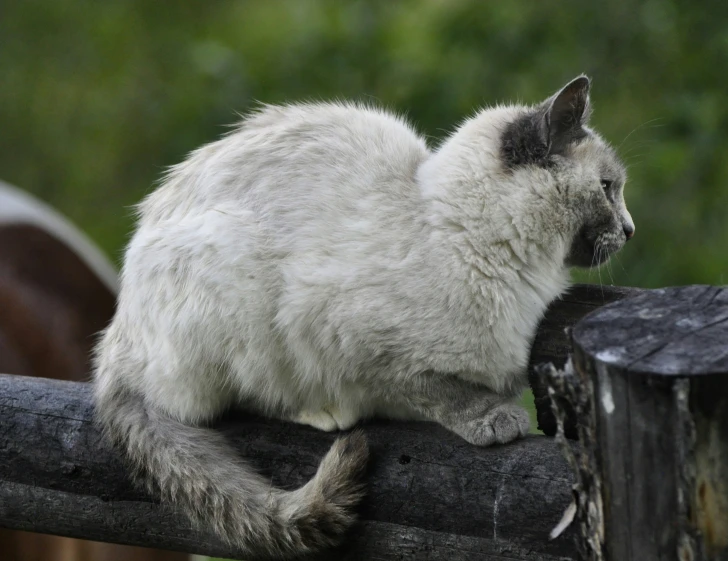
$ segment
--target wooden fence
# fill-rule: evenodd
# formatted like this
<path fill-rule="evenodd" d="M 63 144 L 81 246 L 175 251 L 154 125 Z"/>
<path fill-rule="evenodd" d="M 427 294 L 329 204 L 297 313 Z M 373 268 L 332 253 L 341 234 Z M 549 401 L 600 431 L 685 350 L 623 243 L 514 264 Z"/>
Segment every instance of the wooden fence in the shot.
<path fill-rule="evenodd" d="M 531 358 L 531 376 L 542 428 L 552 435 L 557 427 L 546 396 L 552 394 L 568 435 L 580 435 L 579 443 L 535 435 L 510 445 L 485 449 L 471 446 L 442 428 L 428 423 L 374 422 L 364 425 L 372 450 L 368 497 L 360 512 L 361 521 L 341 548 L 314 559 L 339 561 L 404 559 L 435 561 L 520 560 L 549 561 L 584 558 L 623 561 L 727 559 L 728 525 L 728 417 L 726 376 L 728 369 L 728 291 L 710 287 L 690 287 L 663 291 L 577 286 L 549 309 L 536 337 Z M 130 484 L 118 455 L 104 443 L 93 423 L 90 388 L 84 383 L 0 375 L 0 527 L 234 558 L 239 555 L 209 533 L 191 527 L 185 518 Z M 334 437 L 303 426 L 251 417 L 230 417 L 218 425 L 238 451 L 281 486 L 294 488 L 309 479 Z M 599 310 L 572 330 L 575 344 L 574 367 L 564 366 L 571 349 L 567 328 L 594 310 Z M 568 510 L 577 520 L 554 540 L 548 536 Z"/>

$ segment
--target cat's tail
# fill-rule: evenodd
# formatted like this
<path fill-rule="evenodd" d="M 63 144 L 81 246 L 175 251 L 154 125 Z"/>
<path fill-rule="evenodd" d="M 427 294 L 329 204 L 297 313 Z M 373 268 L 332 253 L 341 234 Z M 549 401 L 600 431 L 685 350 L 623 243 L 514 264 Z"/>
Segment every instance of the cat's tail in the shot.
<path fill-rule="evenodd" d="M 213 430 L 185 425 L 146 405 L 143 397 L 113 383 L 96 385 L 96 415 L 104 431 L 132 464 L 136 477 L 150 489 L 161 493 L 163 499 L 181 508 L 198 527 L 209 528 L 244 556 L 268 555 L 283 558 L 316 551 L 336 544 L 355 520 L 352 510 L 363 496 L 364 490 L 360 482 L 367 462 L 368 446 L 363 433 L 356 432 L 337 440 L 323 459 L 316 474 L 307 484 L 295 491 L 285 491 L 275 488 L 237 457 L 221 436 Z"/>

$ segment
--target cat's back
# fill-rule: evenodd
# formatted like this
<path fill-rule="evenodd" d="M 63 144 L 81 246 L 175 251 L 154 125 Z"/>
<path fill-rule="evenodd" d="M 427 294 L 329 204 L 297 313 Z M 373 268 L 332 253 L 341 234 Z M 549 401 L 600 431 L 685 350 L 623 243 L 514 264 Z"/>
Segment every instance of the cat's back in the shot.
<path fill-rule="evenodd" d="M 272 106 L 265 106 L 244 120 L 235 135 L 241 148 L 254 150 L 284 156 L 308 158 L 311 164 L 326 164 L 330 167 L 336 167 L 336 163 L 359 162 L 362 168 L 377 163 L 391 167 L 398 167 L 409 162 L 413 158 L 418 159 L 427 154 L 427 148 L 424 141 L 405 120 L 398 115 L 373 105 L 339 102 L 321 102 Z M 265 137 L 265 148 L 258 143 Z"/>
<path fill-rule="evenodd" d="M 353 103 L 326 103 L 322 102 L 263 107 L 245 118 L 235 130 L 221 139 L 196 150 L 182 163 L 172 168 L 163 184 L 140 205 L 142 217 L 148 220 L 172 218 L 176 209 L 204 209 L 228 202 L 247 207 L 271 206 L 270 211 L 301 208 L 329 207 L 332 199 L 354 201 L 373 196 L 398 199 L 411 194 L 403 191 L 411 190 L 416 170 L 429 153 L 426 143 L 403 118 L 379 108 Z"/>
<path fill-rule="evenodd" d="M 348 198 L 353 201 L 376 192 L 380 195 L 397 195 L 398 186 L 414 177 L 415 171 L 429 153 L 424 140 L 400 117 L 375 107 L 341 103 L 312 103 L 296 105 L 266 107 L 243 123 L 233 141 L 241 152 L 249 156 L 250 177 L 255 179 L 248 187 L 261 198 L 282 194 L 286 197 L 321 200 L 333 195 L 340 199 Z"/>

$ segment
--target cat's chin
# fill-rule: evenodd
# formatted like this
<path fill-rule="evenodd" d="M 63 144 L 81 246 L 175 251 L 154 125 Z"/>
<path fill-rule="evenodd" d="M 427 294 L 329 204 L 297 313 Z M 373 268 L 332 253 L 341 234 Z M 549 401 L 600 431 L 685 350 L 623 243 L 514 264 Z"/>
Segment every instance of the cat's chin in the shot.
<path fill-rule="evenodd" d="M 565 263 L 567 267 L 590 268 L 598 267 L 607 262 L 612 255 L 621 249 L 621 247 L 610 248 L 604 244 L 596 244 L 585 239 L 581 238 L 573 244 L 569 253 L 566 258 Z"/>

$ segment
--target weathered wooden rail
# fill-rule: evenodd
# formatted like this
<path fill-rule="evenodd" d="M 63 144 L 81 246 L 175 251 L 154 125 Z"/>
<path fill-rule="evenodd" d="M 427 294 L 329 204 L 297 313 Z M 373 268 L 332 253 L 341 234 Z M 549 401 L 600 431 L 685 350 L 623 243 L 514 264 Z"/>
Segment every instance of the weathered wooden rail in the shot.
<path fill-rule="evenodd" d="M 599 376 L 608 373 L 616 387 L 635 362 L 613 363 L 613 355 L 600 354 L 597 331 L 586 337 L 581 325 L 574 331 L 578 348 L 576 374 L 571 373 L 572 402 L 576 413 L 566 425 L 583 440 L 565 447 L 580 457 L 597 461 L 577 465 L 579 523 L 552 541 L 547 537 L 572 499 L 573 472 L 554 439 L 538 435 L 510 445 L 486 449 L 470 446 L 441 428 L 427 423 L 370 423 L 364 426 L 372 447 L 368 498 L 360 513 L 361 522 L 341 548 L 315 560 L 371 560 L 400 559 L 464 561 L 577 559 L 577 545 L 606 525 L 618 541 L 597 537 L 599 554 L 589 558 L 628 561 L 632 552 L 648 552 L 650 544 L 658 543 L 661 559 L 680 559 L 674 547 L 688 540 L 695 559 L 725 560 L 721 537 L 702 542 L 706 529 L 689 517 L 705 521 L 722 533 L 724 528 L 725 478 L 715 471 L 715 456 L 707 452 L 710 442 L 719 447 L 726 442 L 721 408 L 694 405 L 706 402 L 706 392 L 726 387 L 715 377 L 697 385 L 678 403 L 667 386 L 632 377 L 625 392 L 634 402 L 624 404 L 622 394 L 612 396 L 620 415 L 607 417 L 574 389 L 597 387 L 602 408 L 605 399 Z M 231 549 L 130 484 L 118 456 L 104 444 L 91 419 L 90 389 L 86 384 L 0 375 L 0 526 L 119 543 L 134 544 L 235 558 Z M 688 310 L 712 289 L 703 286 L 684 291 L 682 307 L 660 323 L 648 290 L 578 287 L 551 307 L 535 341 L 531 359 L 532 366 L 548 361 L 563 366 L 571 346 L 565 329 L 601 305 L 632 295 L 647 298 L 631 320 L 619 315 L 624 348 L 652 352 L 640 360 L 669 354 L 676 332 L 692 325 L 720 325 L 728 316 L 728 298 L 715 294 L 697 316 Z M 230 417 L 218 425 L 236 449 L 282 487 L 295 487 L 309 479 L 334 437 L 302 426 L 249 417 Z M 686 480 L 676 488 L 701 495 L 695 481 L 709 480 L 709 505 L 704 508 L 699 501 L 658 501 L 661 489 L 645 490 L 649 468 L 660 471 L 659 463 L 669 462 L 663 484 Z M 651 505 L 662 510 L 645 528 L 663 531 L 660 538 L 639 539 L 639 528 L 625 530 L 631 516 L 649 517 Z M 542 427 L 550 432 L 556 427 L 544 404 L 547 384 L 532 371 Z M 720 369 L 728 353 L 721 354 L 720 331 L 705 328 L 715 349 L 711 368 Z M 630 347 L 637 335 L 626 328 L 650 317 L 655 333 Z M 684 380 L 693 366 L 708 361 L 665 361 L 679 365 L 670 382 Z M 618 430 L 628 431 L 622 436 L 630 443 L 629 461 L 609 458 L 621 450 Z M 613 314 L 611 306 L 598 315 L 607 335 Z M 683 425 L 659 416 L 681 410 Z M 672 440 L 662 433 L 673 425 L 684 429 Z M 587 511 L 594 500 L 601 505 L 596 518 Z M 642 442 L 646 453 L 657 454 L 650 460 L 639 461 Z M 612 448 L 595 450 L 596 436 Z M 682 465 L 694 466 L 697 473 L 676 469 Z M 663 505 L 683 505 L 668 513 Z M 565 390 L 559 401 L 563 406 L 569 396 Z M 613 350 L 615 338 L 604 338 Z M 675 488 L 663 490 L 676 498 Z M 645 410 L 654 416 L 637 417 Z M 617 542 L 628 539 L 626 548 Z"/>
<path fill-rule="evenodd" d="M 549 560 L 574 557 L 573 534 L 551 541 L 546 538 L 570 501 L 570 472 L 554 440 L 536 436 L 509 446 L 483 450 L 471 446 L 439 427 L 422 423 L 372 423 L 365 427 L 374 452 L 367 501 L 361 512 L 362 523 L 342 550 L 332 553 L 330 559 L 421 559 L 434 560 L 519 559 Z M 117 455 L 104 444 L 91 421 L 90 393 L 87 385 L 5 376 L 0 377 L 0 526 L 96 540 L 180 550 L 234 558 L 235 553 L 210 535 L 191 529 L 186 521 L 130 485 Z M 220 427 L 229 435 L 236 448 L 282 486 L 295 487 L 308 479 L 334 437 L 297 425 L 250 418 L 223 422 Z M 532 364 L 548 361 L 563 365 L 571 348 L 564 329 L 603 304 L 640 291 L 633 289 L 578 286 L 549 309 L 533 348 Z M 555 428 L 545 406 L 540 416 L 547 430 Z M 544 405 L 545 385 L 536 385 L 539 402 Z"/>
<path fill-rule="evenodd" d="M 510 446 L 488 450 L 478 450 L 438 427 L 422 423 L 372 424 L 365 427 L 372 449 L 373 460 L 369 479 L 369 497 L 361 512 L 362 524 L 352 535 L 347 547 L 325 558 L 333 560 L 420 559 L 435 560 L 518 559 L 553 560 L 573 557 L 574 547 L 571 535 L 549 543 L 547 536 L 570 501 L 570 472 L 553 438 L 534 437 Z M 0 375 L 0 526 L 65 535 L 79 538 L 158 547 L 234 558 L 237 554 L 209 534 L 192 529 L 186 519 L 159 505 L 155 499 L 131 486 L 119 458 L 102 441 L 91 421 L 90 389 L 86 384 Z M 221 426 L 237 450 L 271 476 L 274 483 L 292 488 L 308 480 L 334 437 L 299 425 L 250 418 L 224 422 Z"/>

